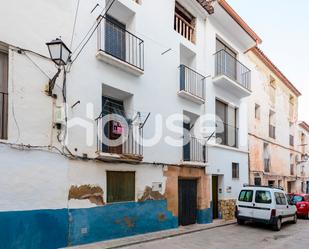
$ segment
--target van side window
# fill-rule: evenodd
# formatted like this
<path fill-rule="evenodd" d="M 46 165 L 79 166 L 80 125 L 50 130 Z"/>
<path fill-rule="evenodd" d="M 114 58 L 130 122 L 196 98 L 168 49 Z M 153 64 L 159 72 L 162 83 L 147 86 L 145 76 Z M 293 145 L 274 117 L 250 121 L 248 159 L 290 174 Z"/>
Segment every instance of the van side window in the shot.
<path fill-rule="evenodd" d="M 282 204 L 280 205 L 287 205 L 287 203 L 285 195 L 282 193 L 280 193 L 281 202 Z"/>
<path fill-rule="evenodd" d="M 268 191 L 256 191 L 255 201 L 256 203 L 271 204 L 272 202 L 271 193 Z"/>
<path fill-rule="evenodd" d="M 287 205 L 287 203 L 285 195 L 283 193 L 279 193 L 277 191 L 275 194 L 276 204 L 279 205 Z"/>
<path fill-rule="evenodd" d="M 241 202 L 252 202 L 253 196 L 253 190 L 243 190 L 240 192 L 239 199 L 237 199 Z"/>

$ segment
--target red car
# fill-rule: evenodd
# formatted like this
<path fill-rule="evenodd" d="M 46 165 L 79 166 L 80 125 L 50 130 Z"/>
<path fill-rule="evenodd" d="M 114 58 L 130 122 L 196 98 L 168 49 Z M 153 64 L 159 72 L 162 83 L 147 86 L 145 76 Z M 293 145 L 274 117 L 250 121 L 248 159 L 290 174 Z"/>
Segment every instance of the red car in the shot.
<path fill-rule="evenodd" d="M 292 198 L 291 199 L 292 202 L 295 203 L 297 208 L 297 212 L 298 216 L 305 217 L 309 219 L 309 195 L 307 194 L 294 194 Z"/>

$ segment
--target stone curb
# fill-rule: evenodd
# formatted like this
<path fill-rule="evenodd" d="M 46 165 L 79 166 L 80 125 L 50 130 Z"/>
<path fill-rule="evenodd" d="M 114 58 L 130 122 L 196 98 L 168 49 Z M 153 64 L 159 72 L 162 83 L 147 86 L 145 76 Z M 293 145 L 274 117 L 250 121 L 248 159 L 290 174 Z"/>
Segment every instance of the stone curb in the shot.
<path fill-rule="evenodd" d="M 228 221 L 217 223 L 213 223 L 205 225 L 198 225 L 197 227 L 187 228 L 189 229 L 184 228 L 168 230 L 151 233 L 146 233 L 148 234 L 134 236 L 102 242 L 98 242 L 79 246 L 67 247 L 67 249 L 113 249 L 120 248 L 126 246 L 136 245 L 164 239 L 169 238 L 175 237 L 183 235 L 212 229 L 231 225 L 236 224 L 236 220 Z"/>

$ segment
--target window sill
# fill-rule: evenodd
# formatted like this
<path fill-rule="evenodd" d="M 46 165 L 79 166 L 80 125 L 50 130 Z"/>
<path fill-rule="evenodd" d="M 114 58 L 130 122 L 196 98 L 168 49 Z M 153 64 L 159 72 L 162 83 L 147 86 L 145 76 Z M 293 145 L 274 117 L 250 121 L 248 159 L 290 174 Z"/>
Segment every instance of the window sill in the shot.
<path fill-rule="evenodd" d="M 98 51 L 96 55 L 97 59 L 98 59 L 105 62 L 106 63 L 116 67 L 125 71 L 136 76 L 140 76 L 144 74 L 144 71 L 138 68 L 111 55 L 101 50 L 99 51 Z"/>
<path fill-rule="evenodd" d="M 197 104 L 201 104 L 200 105 L 205 103 L 205 100 L 204 99 L 190 93 L 186 91 L 182 90 L 178 92 L 178 95 L 181 97 L 191 101 Z"/>

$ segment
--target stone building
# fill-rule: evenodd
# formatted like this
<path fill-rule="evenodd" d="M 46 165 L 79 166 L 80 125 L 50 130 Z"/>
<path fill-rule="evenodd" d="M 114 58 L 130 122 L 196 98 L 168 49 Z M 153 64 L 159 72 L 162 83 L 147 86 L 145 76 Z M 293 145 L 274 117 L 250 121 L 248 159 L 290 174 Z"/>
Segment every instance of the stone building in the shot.
<path fill-rule="evenodd" d="M 300 181 L 297 175 L 297 169 L 301 160 L 302 155 L 298 145 L 298 98 L 301 94 L 296 88 L 259 48 L 254 48 L 247 54 L 255 66 L 255 68 L 252 72 L 252 94 L 249 99 L 249 146 L 250 154 L 249 158 L 250 176 L 250 183 L 257 185 L 267 185 L 280 186 L 289 192 L 300 192 L 298 181 Z"/>

